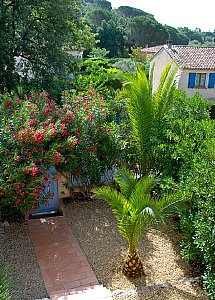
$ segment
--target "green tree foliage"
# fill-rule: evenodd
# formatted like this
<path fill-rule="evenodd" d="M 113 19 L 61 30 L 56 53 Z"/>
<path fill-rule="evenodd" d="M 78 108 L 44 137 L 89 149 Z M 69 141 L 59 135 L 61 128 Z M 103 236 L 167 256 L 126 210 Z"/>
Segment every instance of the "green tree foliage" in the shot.
<path fill-rule="evenodd" d="M 129 22 L 129 31 L 130 29 L 129 38 L 129 43 L 137 47 L 144 47 L 146 44 L 150 46 L 162 45 L 166 42 L 168 38 L 168 34 L 165 28 L 153 18 L 146 16 L 141 16 L 139 17 L 135 17 L 130 19 Z"/>
<path fill-rule="evenodd" d="M 197 28 L 194 30 L 188 29 L 190 28 L 186 27 L 181 28 L 181 27 L 177 29 L 177 30 L 187 37 L 189 39 L 189 43 L 190 45 L 207 46 L 215 46 L 215 32 L 202 32 L 201 29 Z"/>
<path fill-rule="evenodd" d="M 84 0 L 84 4 L 85 2 L 86 4 L 89 3 L 94 6 L 99 7 L 103 9 L 108 10 L 110 11 L 112 8 L 111 3 L 109 1 L 103 0 Z"/>
<path fill-rule="evenodd" d="M 119 76 L 118 75 L 119 71 L 117 69 L 111 68 L 109 64 L 107 59 L 97 58 L 90 58 L 80 62 L 80 65 L 82 72 L 76 76 L 75 83 L 75 88 L 79 91 L 87 91 L 89 87 L 93 88 L 100 92 L 104 95 L 109 95 L 110 91 L 118 89 L 122 87 L 122 84 Z M 105 55 L 107 52 L 105 49 Z M 97 54 L 98 56 L 98 51 Z"/>
<path fill-rule="evenodd" d="M 207 102 L 202 100 L 200 95 L 198 94 L 191 98 L 187 98 L 185 92 L 179 91 L 174 92 L 173 106 L 169 111 L 162 123 L 158 124 L 160 133 L 158 140 L 159 147 L 157 152 L 158 156 L 156 162 L 159 164 L 155 167 L 165 176 L 168 174 L 175 182 L 178 182 L 181 173 L 186 172 L 186 170 L 190 168 L 195 156 L 200 154 L 199 147 L 209 133 L 200 125 L 207 120 L 209 121 L 209 114 L 207 106 Z M 211 134 L 214 134 L 212 129 Z"/>
<path fill-rule="evenodd" d="M 119 26 L 115 20 L 111 20 L 107 22 L 105 21 L 102 22 L 101 26 L 98 30 L 98 40 L 99 38 L 98 46 L 102 48 L 104 48 L 109 51 L 109 57 L 122 57 L 124 56 L 125 46 L 125 39 L 123 29 Z"/>
<path fill-rule="evenodd" d="M 13 89 L 19 80 L 20 74 L 37 79 L 38 84 L 45 76 L 46 79 L 63 74 L 68 64 L 68 57 L 63 50 L 63 46 L 74 47 L 85 46 L 85 38 L 90 36 L 89 28 L 86 28 L 81 18 L 81 2 L 78 0 L 68 0 L 64 1 L 60 0 L 49 0 L 28 1 L 24 0 L 10 1 L 3 0 L 0 4 L 0 24 L 1 28 L 0 37 L 1 41 L 0 52 L 0 90 L 7 88 L 9 91 Z M 19 74 L 17 71 L 18 66 L 15 66 L 19 60 Z"/>
<path fill-rule="evenodd" d="M 157 139 L 156 162 L 155 168 L 157 173 L 162 174 L 161 187 L 165 190 L 170 190 L 178 188 L 192 194 L 193 200 L 189 210 L 185 213 L 181 214 L 180 225 L 184 238 L 182 245 L 182 254 L 186 259 L 202 266 L 203 272 L 202 276 L 204 288 L 206 289 L 211 299 L 215 299 L 215 259 L 214 255 L 215 235 L 215 187 L 214 183 L 215 139 L 215 122 L 209 118 L 209 109 L 206 101 L 202 100 L 200 95 L 198 94 L 191 98 L 187 98 L 185 92 L 179 91 L 175 91 L 174 100 L 174 104 L 169 110 L 168 114 L 159 126 L 160 135 Z"/>
<path fill-rule="evenodd" d="M 152 17 L 154 16 L 141 10 L 133 7 L 127 6 L 121 6 L 116 9 L 115 8 L 115 12 L 121 16 L 122 17 L 130 18 L 142 16 L 148 16 Z"/>
<path fill-rule="evenodd" d="M 102 25 L 102 21 L 106 21 L 107 22 L 111 20 L 112 18 L 112 13 L 99 7 L 93 8 L 93 7 L 91 8 L 89 7 L 86 12 L 86 14 L 85 16 L 87 20 L 94 32 L 97 32 L 97 28 Z"/>
<path fill-rule="evenodd" d="M 176 29 L 176 28 L 166 25 L 164 26 L 167 31 L 169 36 L 169 40 L 171 40 L 173 44 L 178 45 L 187 45 L 189 43 L 189 39 L 186 35 Z"/>
<path fill-rule="evenodd" d="M 90 52 L 88 56 L 91 58 L 97 58 L 102 59 L 107 57 L 109 53 L 109 51 L 108 51 L 104 48 L 93 48 Z"/>
<path fill-rule="evenodd" d="M 117 9 L 111 10 L 106 10 L 96 5 L 96 2 L 86 5 L 85 8 L 85 15 L 88 22 L 93 29 L 93 32 L 98 34 L 97 38 L 99 47 L 105 48 L 110 51 L 109 57 L 121 57 L 128 56 L 129 50 L 132 47 L 142 47 L 146 44 L 151 46 L 165 43 L 168 38 L 167 30 L 161 24 L 156 21 L 152 15 L 145 12 L 144 11 L 127 6 L 122 6 Z"/>
<path fill-rule="evenodd" d="M 115 48 L 112 54 L 110 50 L 110 57 L 126 56 L 130 53 L 130 49 L 136 47 L 155 46 L 165 44 L 168 39 L 172 40 L 173 44 L 180 45 L 188 45 L 186 44 L 202 46 L 215 46 L 215 32 L 203 32 L 198 28 L 192 30 L 187 27 L 181 28 L 175 28 L 168 25 L 163 26 L 155 20 L 154 16 L 142 10 L 128 6 L 121 6 L 116 9 L 111 9 L 108 1 L 102 0 L 103 5 L 97 0 L 85 0 L 84 13 L 88 22 L 92 28 L 94 33 L 99 33 L 97 40 L 102 42 L 97 46 L 106 48 L 108 50 L 113 47 L 113 41 Z M 119 31 L 124 35 L 120 37 Z M 113 40 L 115 34 L 117 39 Z M 111 32 L 111 27 L 113 30 L 113 35 Z M 112 37 L 108 40 L 108 36 Z M 105 23 L 101 24 L 103 20 Z"/>

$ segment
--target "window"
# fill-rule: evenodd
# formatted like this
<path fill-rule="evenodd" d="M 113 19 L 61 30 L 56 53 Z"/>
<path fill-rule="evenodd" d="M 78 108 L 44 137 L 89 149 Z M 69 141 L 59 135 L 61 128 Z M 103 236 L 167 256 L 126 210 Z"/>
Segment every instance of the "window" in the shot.
<path fill-rule="evenodd" d="M 205 88 L 206 86 L 206 78 L 207 74 L 205 73 L 189 73 L 188 89 L 189 88 Z"/>
<path fill-rule="evenodd" d="M 215 86 L 215 73 L 210 73 L 209 76 L 208 88 L 214 88 Z"/>
<path fill-rule="evenodd" d="M 196 76 L 195 87 L 198 88 L 203 88 L 205 87 L 206 77 L 206 73 L 197 73 Z"/>
<path fill-rule="evenodd" d="M 194 88 L 195 87 L 195 83 L 196 73 L 189 73 L 189 74 L 188 88 Z"/>

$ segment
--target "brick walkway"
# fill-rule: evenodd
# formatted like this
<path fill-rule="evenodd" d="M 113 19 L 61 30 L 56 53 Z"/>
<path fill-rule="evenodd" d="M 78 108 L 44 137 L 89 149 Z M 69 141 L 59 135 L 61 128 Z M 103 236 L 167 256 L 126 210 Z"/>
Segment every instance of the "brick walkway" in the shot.
<path fill-rule="evenodd" d="M 86 258 L 76 240 L 70 228 L 66 222 L 65 218 L 61 216 L 56 217 L 44 218 L 29 220 L 28 223 L 34 245 L 37 258 L 48 294 L 51 300 L 55 300 L 84 299 L 88 300 L 101 299 L 112 299 L 110 291 L 99 285 L 98 281 Z"/>

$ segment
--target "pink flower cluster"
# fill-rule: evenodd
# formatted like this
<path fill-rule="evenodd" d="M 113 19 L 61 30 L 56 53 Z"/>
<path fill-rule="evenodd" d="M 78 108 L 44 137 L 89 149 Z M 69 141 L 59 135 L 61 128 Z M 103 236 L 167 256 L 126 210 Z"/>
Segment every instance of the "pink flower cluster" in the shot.
<path fill-rule="evenodd" d="M 13 98 L 3 99 L 3 109 L 0 113 L 0 117 L 5 120 L 4 141 L 11 141 L 4 143 L 5 147 L 2 151 L 1 160 L 2 171 L 1 176 L 0 196 L 7 205 L 14 206 L 24 213 L 28 213 L 42 201 L 48 203 L 45 195 L 43 200 L 41 194 L 44 188 L 44 185 L 49 184 L 49 178 L 46 174 L 49 167 L 53 165 L 60 171 L 73 172 L 76 176 L 81 176 L 90 172 L 90 165 L 93 165 L 93 159 L 98 160 L 97 155 L 102 157 L 101 149 L 104 149 L 103 143 L 109 136 L 110 130 L 106 124 L 106 119 L 108 115 L 108 107 L 105 101 L 104 97 L 100 97 L 95 90 L 90 89 L 87 95 L 80 95 L 73 98 L 66 92 L 62 99 L 62 105 L 58 105 L 55 101 L 50 99 L 48 93 L 35 93 L 22 99 L 18 98 Z"/>

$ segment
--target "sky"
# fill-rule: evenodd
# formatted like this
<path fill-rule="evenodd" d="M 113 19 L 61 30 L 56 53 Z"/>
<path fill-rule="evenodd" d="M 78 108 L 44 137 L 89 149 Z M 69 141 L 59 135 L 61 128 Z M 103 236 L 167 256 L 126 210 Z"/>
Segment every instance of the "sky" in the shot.
<path fill-rule="evenodd" d="M 112 8 L 116 8 L 120 6 L 129 6 L 133 7 L 138 8 L 146 12 L 153 14 L 157 21 L 164 25 L 166 24 L 176 28 L 179 27 L 187 27 L 193 30 L 196 28 L 199 28 L 203 31 L 214 31 L 215 27 L 215 0 L 202 0 L 204 1 L 196 0 L 180 0 L 176 1 L 170 0 L 122 0 L 107 0 L 112 3 Z"/>

